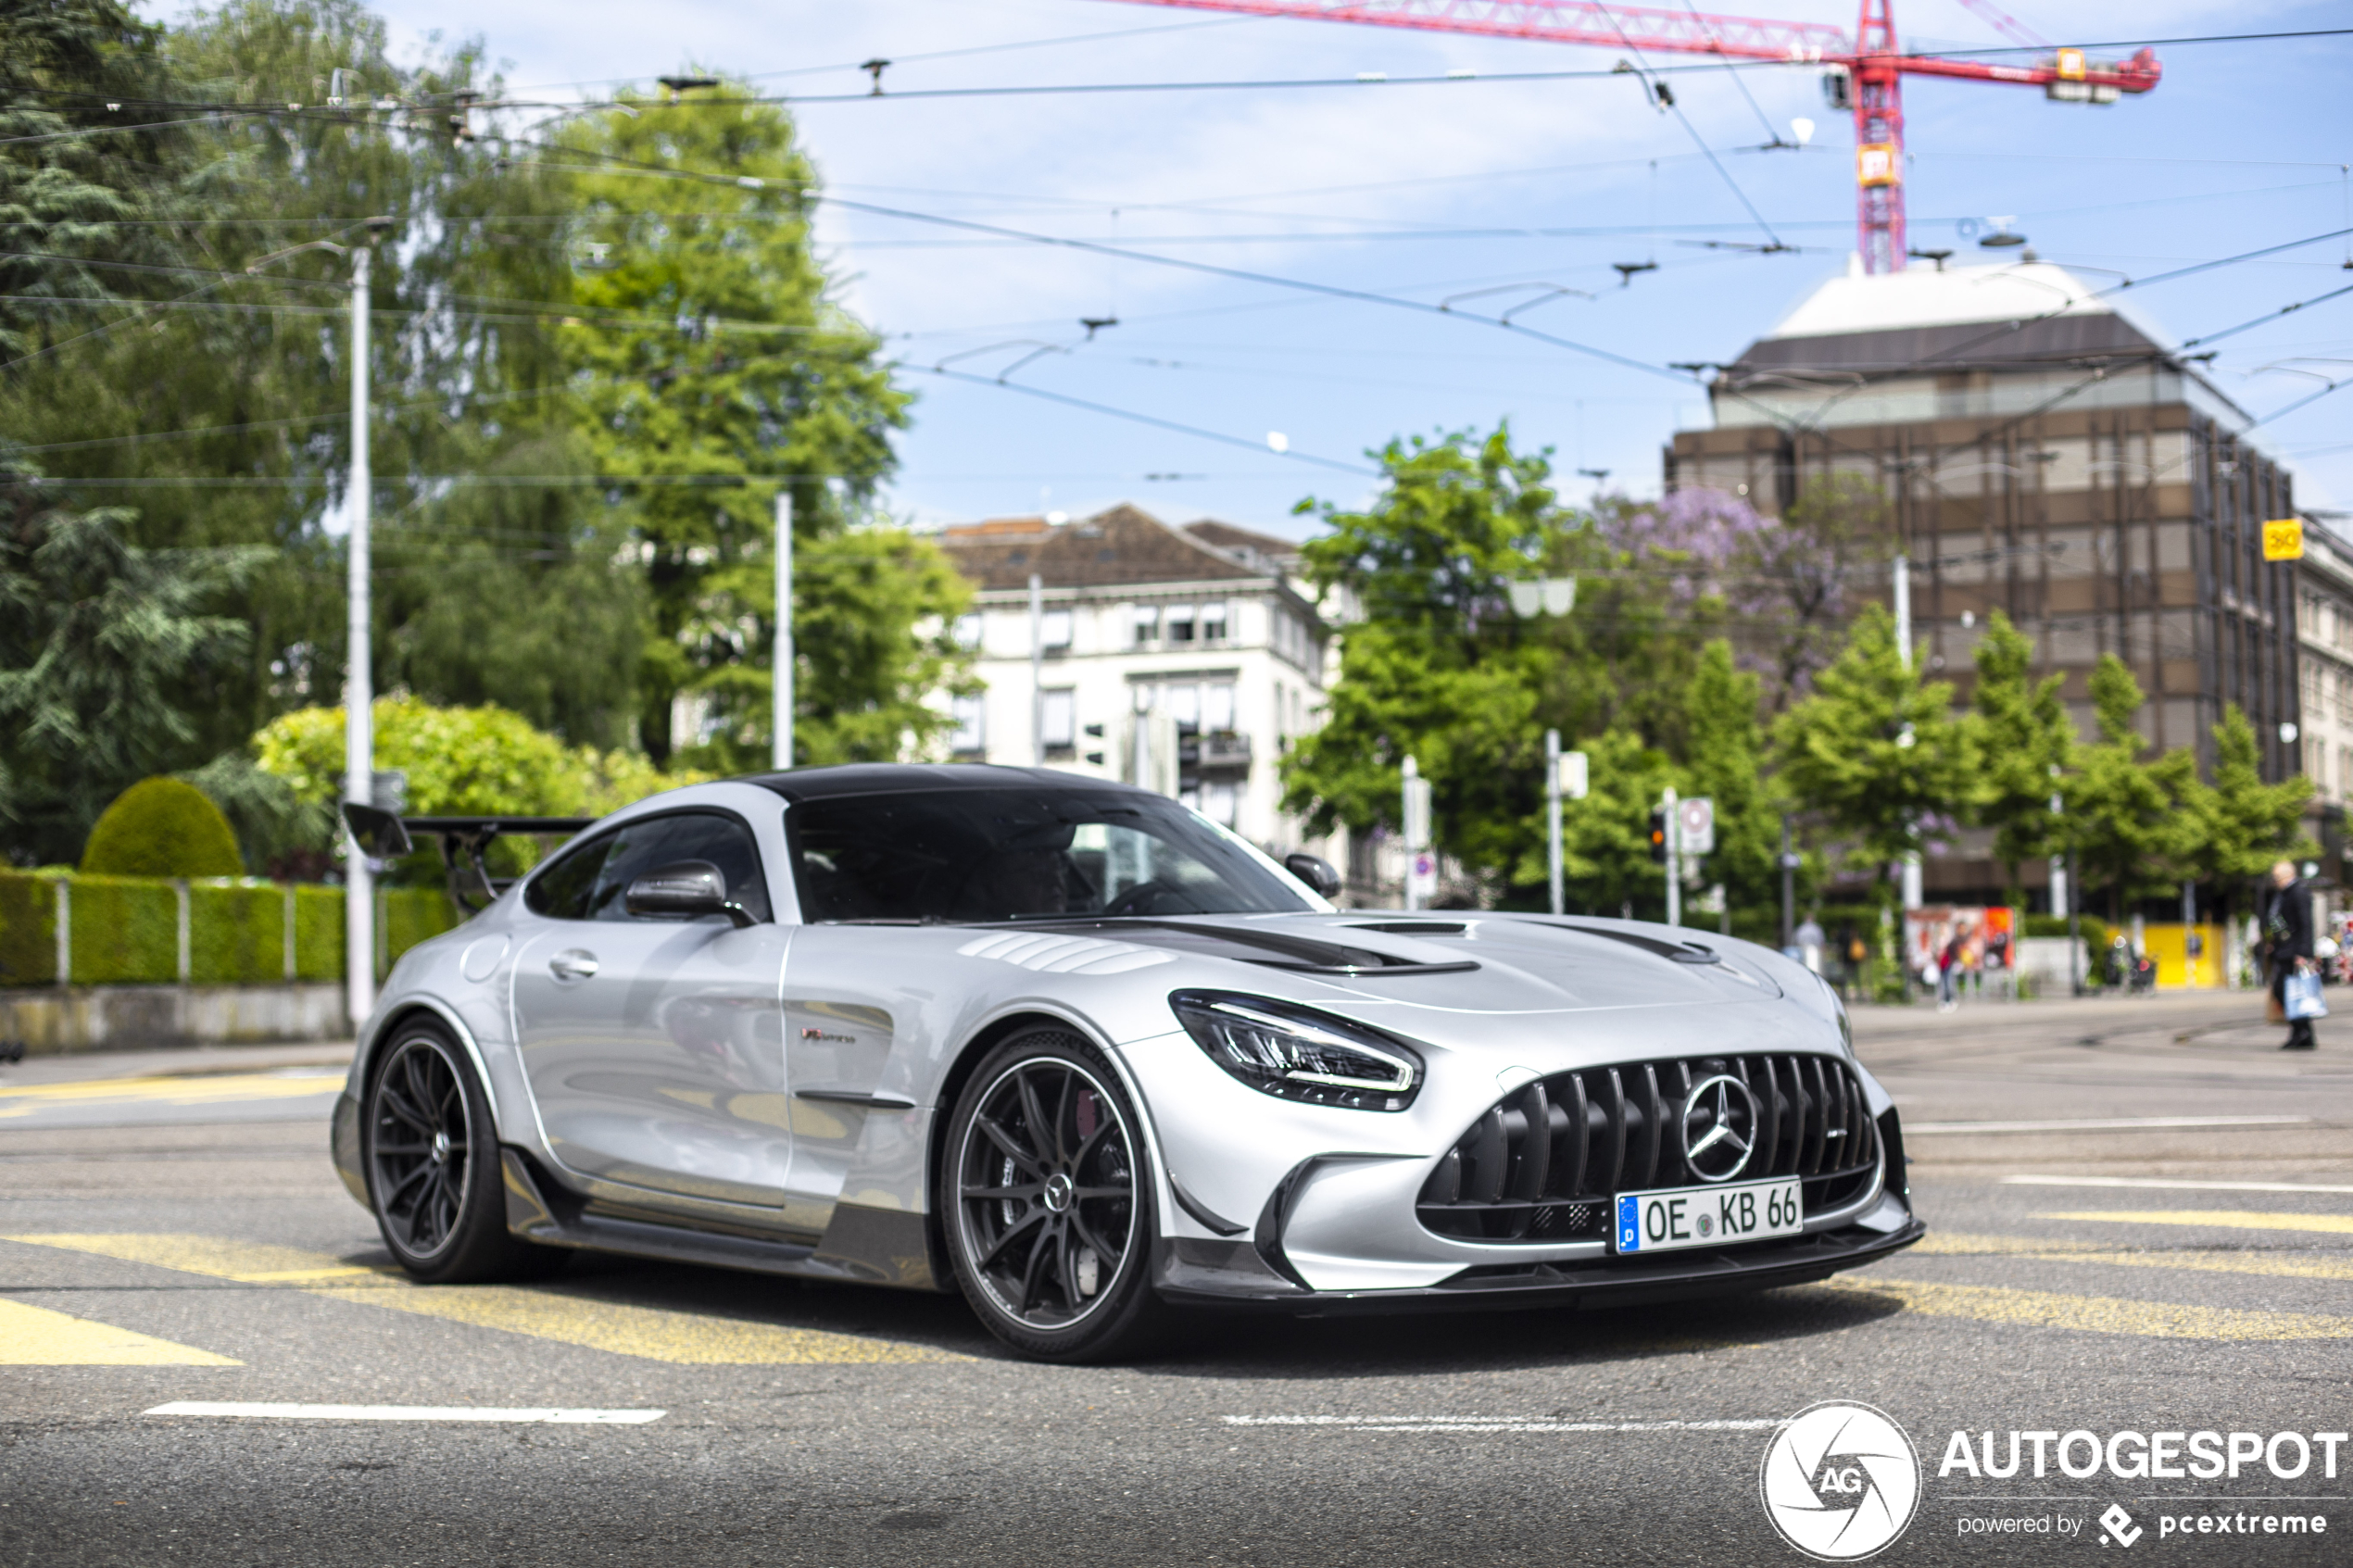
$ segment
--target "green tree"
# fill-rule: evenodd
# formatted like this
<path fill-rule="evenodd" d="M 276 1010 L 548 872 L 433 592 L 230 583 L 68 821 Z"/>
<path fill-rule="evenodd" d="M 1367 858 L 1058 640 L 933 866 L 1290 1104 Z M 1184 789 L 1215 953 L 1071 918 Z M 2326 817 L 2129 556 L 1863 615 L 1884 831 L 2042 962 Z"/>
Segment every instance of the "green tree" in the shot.
<path fill-rule="evenodd" d="M 1298 742 L 1281 762 L 1287 809 L 1304 814 L 1318 832 L 1342 822 L 1357 832 L 1399 825 L 1403 759 L 1410 754 L 1431 786 L 1435 834 L 1441 847 L 1479 873 L 1503 881 L 1522 859 L 1541 783 L 1540 700 L 1547 661 L 1540 644 L 1508 609 L 1505 583 L 1535 574 L 1551 558 L 1564 528 L 1543 456 L 1514 454 L 1506 428 L 1484 437 L 1460 433 L 1433 441 L 1395 441 L 1379 453 L 1386 485 L 1363 512 L 1302 501 L 1324 516 L 1330 531 L 1304 546 L 1310 580 L 1362 608 L 1342 638 L 1340 676 L 1327 696 L 1324 725 Z"/>
<path fill-rule="evenodd" d="M 644 564 L 652 625 L 638 674 L 640 743 L 658 762 L 696 738 L 671 734 L 673 696 L 696 692 L 714 708 L 720 755 L 764 749 L 767 653 L 774 633 L 770 577 L 774 495 L 785 488 L 794 504 L 797 618 L 860 625 L 860 646 L 899 627 L 881 665 L 855 670 L 824 659 L 807 669 L 812 755 L 871 755 L 877 728 L 890 728 L 886 756 L 937 728 L 908 684 L 953 652 L 945 643 L 916 652 L 911 627 L 951 611 L 958 601 L 938 562 L 904 536 L 884 544 L 837 545 L 893 464 L 889 433 L 904 424 L 909 397 L 892 386 L 875 335 L 835 304 L 832 282 L 812 252 L 809 219 L 817 181 L 785 111 L 733 82 L 673 104 L 625 91 L 610 108 L 575 119 L 559 135 L 573 211 L 573 311 L 560 335 L 580 408 L 579 429 L 598 469 L 621 489 Z M 886 579 L 887 595 L 914 594 L 913 615 L 858 616 Z M 879 697 L 873 683 L 885 671 L 893 679 Z"/>
<path fill-rule="evenodd" d="M 1705 646 L 1684 698 L 1686 735 L 1678 788 L 1686 797 L 1706 797 L 1714 800 L 1716 849 L 1701 865 L 1704 878 L 1725 885 L 1728 898 L 1735 906 L 1767 904 L 1778 897 L 1780 802 L 1763 774 L 1765 743 L 1758 719 L 1762 681 L 1756 673 L 1737 670 L 1730 641 L 1716 639 Z"/>
<path fill-rule="evenodd" d="M 1781 716 L 1774 729 L 1781 789 L 1849 846 L 1851 861 L 1878 868 L 1884 896 L 1889 871 L 1902 857 L 1923 848 L 1933 833 L 1966 815 L 1975 803 L 1977 750 L 1970 729 L 1953 713 L 1951 684 L 1926 681 L 1899 654 L 1893 620 L 1884 608 L 1872 604 L 1857 620 L 1843 652 L 1814 680 L 1814 691 Z"/>
<path fill-rule="evenodd" d="M 2189 791 L 2183 870 L 2197 882 L 2220 887 L 2230 910 L 2240 909 L 2240 894 L 2279 859 L 2304 857 L 2317 848 L 2302 831 L 2302 816 L 2313 789 L 2301 774 L 2272 785 L 2262 782 L 2259 745 L 2253 727 L 2236 704 L 2229 704 L 2213 732 L 2215 753 L 2212 783 Z"/>
<path fill-rule="evenodd" d="M 2059 842 L 2049 805 L 2061 789 L 2059 777 L 2073 760 L 2078 737 L 2060 696 L 2064 676 L 2032 679 L 2033 644 L 1997 608 L 1974 653 L 1977 678 L 1972 701 L 1980 759 L 1980 796 L 1974 820 L 1994 830 L 1994 856 L 2005 864 L 2010 887 L 2019 885 L 2019 862 L 2049 855 Z"/>
<path fill-rule="evenodd" d="M 198 789 L 178 779 L 157 777 L 132 785 L 101 814 L 87 841 L 79 869 L 83 874 L 159 877 L 215 877 L 237 875 L 245 869 L 235 835 L 221 810 Z"/>
<path fill-rule="evenodd" d="M 2145 695 L 2127 666 L 2111 653 L 2101 658 L 2089 681 L 2101 741 L 2077 748 L 2074 771 L 2066 781 L 2061 833 L 2087 888 L 2106 888 L 2111 922 L 2121 920 L 2128 902 L 2170 889 L 2195 843 L 2195 812 L 2188 809 L 2198 789 L 2194 756 L 2183 748 L 2144 761 L 2149 744 L 2136 727 Z"/>
<path fill-rule="evenodd" d="M 248 551 L 145 551 L 125 542 L 129 515 L 116 510 L 76 512 L 46 508 L 29 484 L 0 484 L 0 731 L 9 737 L 0 755 L 0 822 L 6 822 L 13 857 L 26 864 L 78 860 L 85 835 L 107 802 L 130 784 L 167 765 L 195 732 L 190 705 L 174 695 L 236 662 L 249 634 L 245 622 L 206 609 L 254 563 Z"/>

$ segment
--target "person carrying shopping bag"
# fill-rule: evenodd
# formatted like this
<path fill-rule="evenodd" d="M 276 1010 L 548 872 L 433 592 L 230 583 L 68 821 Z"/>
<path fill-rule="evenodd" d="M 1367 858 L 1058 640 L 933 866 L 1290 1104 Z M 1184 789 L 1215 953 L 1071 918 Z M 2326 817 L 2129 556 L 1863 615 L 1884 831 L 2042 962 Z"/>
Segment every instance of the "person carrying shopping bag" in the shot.
<path fill-rule="evenodd" d="M 2272 892 L 2265 912 L 2266 957 L 2274 1022 L 2287 1022 L 2290 1034 L 2281 1049 L 2306 1050 L 2317 1048 L 2311 1015 L 2295 1016 L 2298 1009 L 2289 1006 L 2288 987 L 2291 978 L 2318 976 L 2313 964 L 2314 943 L 2309 888 L 2298 876 L 2294 862 L 2282 859 L 2271 870 Z"/>

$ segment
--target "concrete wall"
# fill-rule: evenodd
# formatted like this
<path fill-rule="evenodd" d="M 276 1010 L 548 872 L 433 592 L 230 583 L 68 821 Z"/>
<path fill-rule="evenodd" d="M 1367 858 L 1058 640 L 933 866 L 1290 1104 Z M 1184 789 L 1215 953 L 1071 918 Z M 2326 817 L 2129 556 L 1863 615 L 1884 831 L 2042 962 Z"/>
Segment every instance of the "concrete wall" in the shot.
<path fill-rule="evenodd" d="M 135 985 L 0 990 L 0 1041 L 21 1042 L 30 1055 L 220 1044 L 349 1038 L 343 986 L 328 983 L 264 986 Z"/>

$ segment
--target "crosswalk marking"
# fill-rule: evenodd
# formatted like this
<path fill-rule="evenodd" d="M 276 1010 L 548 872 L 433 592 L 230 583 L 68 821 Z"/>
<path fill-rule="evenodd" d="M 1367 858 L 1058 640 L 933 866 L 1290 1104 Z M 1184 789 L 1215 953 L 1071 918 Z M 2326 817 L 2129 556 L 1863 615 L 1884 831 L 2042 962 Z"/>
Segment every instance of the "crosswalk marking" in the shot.
<path fill-rule="evenodd" d="M 204 1401 L 173 1401 L 145 1411 L 146 1415 L 262 1419 L 585 1424 L 646 1424 L 668 1413 L 661 1410 L 391 1406 Z"/>
<path fill-rule="evenodd" d="M 2009 1324 L 2150 1337 L 2243 1342 L 2273 1342 L 2353 1338 L 2353 1317 L 2204 1307 L 2123 1298 L 1895 1278 L 1873 1274 L 1843 1276 L 1827 1283 L 1836 1292 L 1894 1297 L 1907 1311 L 1926 1315 Z"/>
<path fill-rule="evenodd" d="M 1934 1232 L 1909 1250 L 1916 1255 L 1952 1256 L 2000 1256 L 2046 1261 L 2084 1262 L 2122 1266 L 2298 1278 L 2353 1281 L 2353 1260 L 2339 1261 L 2317 1258 L 2211 1249 L 2187 1249 L 2162 1251 L 2126 1249 L 2106 1243 L 2044 1238 Z"/>
<path fill-rule="evenodd" d="M 101 1365 L 122 1366 L 237 1366 L 245 1364 L 230 1358 L 112 1325 L 43 1308 L 0 1298 L 0 1365 L 27 1366 Z"/>
<path fill-rule="evenodd" d="M 2039 1214 L 2035 1218 L 2105 1223 L 2264 1230 L 2303 1231 L 2328 1234 L 2353 1234 L 2353 1216 L 2233 1210 L 2117 1210 Z"/>
<path fill-rule="evenodd" d="M 632 1357 L 681 1364 L 940 1363 L 970 1361 L 969 1356 L 877 1338 L 602 1301 L 560 1286 L 419 1286 L 393 1268 L 351 1265 L 330 1255 L 276 1245 L 184 1234 L 53 1234 L 10 1235 L 0 1239 L 73 1250 L 244 1283 L 284 1286 L 304 1294 L 471 1324 Z"/>

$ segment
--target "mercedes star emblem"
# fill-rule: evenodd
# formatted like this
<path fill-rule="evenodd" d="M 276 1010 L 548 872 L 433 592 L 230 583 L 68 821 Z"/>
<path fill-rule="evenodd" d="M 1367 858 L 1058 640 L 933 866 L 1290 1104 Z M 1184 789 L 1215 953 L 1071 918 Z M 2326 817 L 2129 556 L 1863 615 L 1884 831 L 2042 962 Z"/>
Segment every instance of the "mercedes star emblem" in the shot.
<path fill-rule="evenodd" d="M 1720 1073 L 1698 1084 L 1687 1098 L 1680 1116 L 1685 1160 L 1698 1178 L 1711 1183 L 1726 1181 L 1740 1173 L 1751 1160 L 1759 1118 L 1758 1103 L 1749 1086 L 1737 1077 Z"/>

